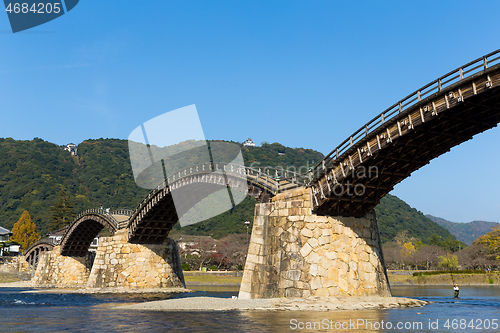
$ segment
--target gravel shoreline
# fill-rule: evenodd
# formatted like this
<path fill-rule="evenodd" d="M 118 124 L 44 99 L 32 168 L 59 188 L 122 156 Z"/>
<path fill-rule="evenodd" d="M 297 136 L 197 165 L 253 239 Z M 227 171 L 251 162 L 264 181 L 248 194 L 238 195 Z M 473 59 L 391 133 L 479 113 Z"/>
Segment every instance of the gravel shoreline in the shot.
<path fill-rule="evenodd" d="M 30 282 L 32 281 L 16 281 L 14 282 L 0 283 L 0 288 L 18 288 L 33 287 L 33 284 Z"/>
<path fill-rule="evenodd" d="M 237 299 L 206 297 L 190 297 L 186 298 L 148 302 L 118 307 L 116 309 L 142 310 L 153 311 L 226 311 L 230 310 L 283 311 L 321 311 L 344 310 L 383 309 L 395 308 L 418 307 L 426 305 L 427 302 L 409 298 L 389 297 L 325 297 L 293 298 L 253 299 Z"/>
<path fill-rule="evenodd" d="M 117 307 L 117 309 L 156 311 L 218 311 L 241 310 L 268 311 L 323 311 L 346 310 L 381 309 L 415 307 L 425 306 L 427 302 L 409 298 L 395 297 L 323 297 L 313 297 L 306 298 L 283 298 L 261 299 L 239 299 L 208 297 L 186 297 L 186 298 L 147 302 Z M 192 290 L 181 288 L 139 289 L 112 288 L 94 289 L 79 289 L 43 288 L 26 291 L 24 293 L 67 293 L 90 294 L 145 293 L 171 293 L 192 292 Z M 0 283 L 0 288 L 37 288 L 29 281 L 18 281 L 9 283 Z"/>

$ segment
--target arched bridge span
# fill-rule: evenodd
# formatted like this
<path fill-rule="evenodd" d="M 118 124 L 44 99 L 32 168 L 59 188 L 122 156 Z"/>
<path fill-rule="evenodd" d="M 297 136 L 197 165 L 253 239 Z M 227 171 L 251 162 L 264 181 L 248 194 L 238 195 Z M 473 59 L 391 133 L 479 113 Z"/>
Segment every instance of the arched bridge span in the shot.
<path fill-rule="evenodd" d="M 435 80 L 398 102 L 366 124 L 344 141 L 313 168 L 309 185 L 311 192 L 313 212 L 320 214 L 351 216 L 362 216 L 377 205 L 380 199 L 414 171 L 427 164 L 433 159 L 445 153 L 455 146 L 470 139 L 475 135 L 496 126 L 500 121 L 500 49 L 481 58 L 475 60 Z"/>
<path fill-rule="evenodd" d="M 127 212 L 123 210 L 115 211 L 108 213 L 101 208 L 92 208 L 84 211 L 74 218 L 67 231 L 64 235 L 61 241 L 61 255 L 66 256 L 85 256 L 92 242 L 102 229 L 107 228 L 113 235 L 118 229 L 124 227 L 122 222 L 128 220 Z"/>
<path fill-rule="evenodd" d="M 239 191 L 254 197 L 260 202 L 266 202 L 273 196 L 280 192 L 305 185 L 306 180 L 305 176 L 295 172 L 274 168 L 257 169 L 235 164 L 208 163 L 187 168 L 167 178 L 168 187 L 164 182 L 148 194 L 138 206 L 129 220 L 128 231 L 128 241 L 134 243 L 159 243 L 163 242 L 172 228 L 184 212 L 176 211 L 172 194 L 177 189 L 196 186 L 196 191 L 192 191 L 192 196 L 185 196 L 180 200 L 185 201 L 186 211 L 216 189 L 223 189 L 227 188 Z"/>
<path fill-rule="evenodd" d="M 50 251 L 54 248 L 55 244 L 49 239 L 41 239 L 34 243 L 25 250 L 23 254 L 25 258 L 26 262 L 28 262 L 29 266 L 28 270 L 32 275 L 37 268 L 40 258 L 40 257 L 43 252 Z"/>

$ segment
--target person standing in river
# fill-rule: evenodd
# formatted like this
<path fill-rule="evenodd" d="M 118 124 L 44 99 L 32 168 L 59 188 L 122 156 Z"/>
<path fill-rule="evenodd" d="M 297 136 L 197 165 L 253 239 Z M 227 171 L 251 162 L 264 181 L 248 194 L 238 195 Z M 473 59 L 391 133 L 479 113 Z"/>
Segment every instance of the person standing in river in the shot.
<path fill-rule="evenodd" d="M 455 284 L 454 289 L 453 287 L 454 291 L 454 298 L 458 298 L 460 289 L 459 290 L 458 284 Z"/>

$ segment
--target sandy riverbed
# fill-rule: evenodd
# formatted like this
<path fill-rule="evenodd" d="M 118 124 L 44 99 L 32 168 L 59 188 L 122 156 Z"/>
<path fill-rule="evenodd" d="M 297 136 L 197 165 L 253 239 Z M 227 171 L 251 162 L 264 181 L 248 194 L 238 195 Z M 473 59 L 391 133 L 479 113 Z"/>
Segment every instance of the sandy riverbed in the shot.
<path fill-rule="evenodd" d="M 325 297 L 293 298 L 255 299 L 238 299 L 203 297 L 189 297 L 187 298 L 148 302 L 118 307 L 121 309 L 140 310 L 163 311 L 216 311 L 239 310 L 263 310 L 286 311 L 316 311 L 349 310 L 377 309 L 392 308 L 417 307 L 427 304 L 427 302 L 408 298 L 392 297 Z"/>
<path fill-rule="evenodd" d="M 408 298 L 392 297 L 325 297 L 293 298 L 253 299 L 238 299 L 207 297 L 185 297 L 187 298 L 147 302 L 119 307 L 121 309 L 160 311 L 212 311 L 245 310 L 302 311 L 360 310 L 371 309 L 417 307 L 427 304 L 423 301 Z M 49 288 L 39 288 L 25 292 L 32 293 L 144 293 L 167 293 L 190 292 L 192 290 L 181 288 L 141 289 L 108 288 L 98 289 L 71 289 Z M 30 281 L 18 281 L 7 283 L 0 283 L 0 288 L 35 288 Z"/>
<path fill-rule="evenodd" d="M 33 287 L 33 284 L 30 282 L 32 281 L 16 281 L 14 282 L 0 283 L 0 288 L 28 288 Z"/>

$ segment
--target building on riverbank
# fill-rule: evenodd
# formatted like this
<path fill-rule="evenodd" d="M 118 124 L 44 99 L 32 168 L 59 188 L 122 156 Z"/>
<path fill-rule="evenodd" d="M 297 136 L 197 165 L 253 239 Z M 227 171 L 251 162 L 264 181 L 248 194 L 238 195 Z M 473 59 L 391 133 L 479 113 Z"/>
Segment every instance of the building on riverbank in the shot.
<path fill-rule="evenodd" d="M 0 242 L 10 241 L 10 236 L 12 236 L 12 232 L 7 229 L 0 227 Z"/>
<path fill-rule="evenodd" d="M 9 256 L 15 256 L 19 254 L 20 250 L 20 246 L 17 242 L 11 241 L 10 242 L 10 238 L 13 234 L 10 230 L 0 227 L 0 257 L 8 255 Z"/>

